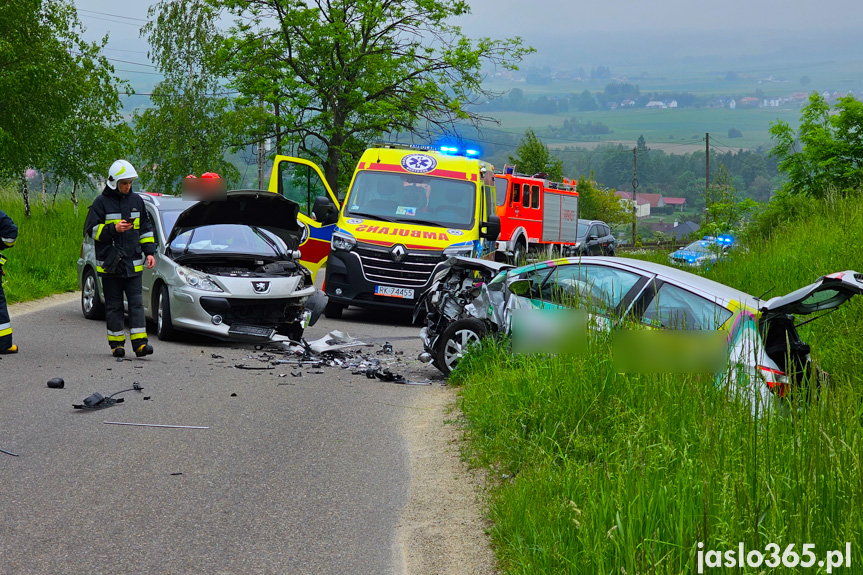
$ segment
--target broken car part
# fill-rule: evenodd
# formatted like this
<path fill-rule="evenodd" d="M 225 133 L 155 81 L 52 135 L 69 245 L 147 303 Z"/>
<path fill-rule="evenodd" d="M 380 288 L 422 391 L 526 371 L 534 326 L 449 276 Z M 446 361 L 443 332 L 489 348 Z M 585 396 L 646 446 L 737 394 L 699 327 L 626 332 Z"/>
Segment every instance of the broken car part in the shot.
<path fill-rule="evenodd" d="M 47 385 L 49 388 L 56 389 L 60 389 L 64 388 L 65 383 L 62 377 L 56 377 L 48 380 Z"/>

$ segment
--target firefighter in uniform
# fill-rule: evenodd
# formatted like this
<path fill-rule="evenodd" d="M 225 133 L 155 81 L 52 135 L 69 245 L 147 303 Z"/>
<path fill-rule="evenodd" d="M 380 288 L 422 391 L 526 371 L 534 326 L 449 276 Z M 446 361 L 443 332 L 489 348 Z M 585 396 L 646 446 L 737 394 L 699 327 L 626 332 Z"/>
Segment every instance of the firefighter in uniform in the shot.
<path fill-rule="evenodd" d="M 3 269 L 6 259 L 0 251 L 0 354 L 13 354 L 18 352 L 18 347 L 12 343 L 12 331 L 10 318 L 7 308 L 5 294 L 2 285 L 2 277 L 5 273 Z M 18 229 L 10 217 L 0 209 L 0 250 L 14 246 L 18 235 Z"/>
<path fill-rule="evenodd" d="M 156 248 L 153 231 L 141 197 L 131 192 L 132 182 L 138 175 L 133 166 L 126 160 L 118 160 L 111 165 L 105 189 L 93 202 L 85 223 L 85 233 L 95 240 L 97 272 L 101 278 L 105 301 L 108 342 L 114 357 L 125 357 L 124 305 L 124 293 L 128 304 L 131 344 L 136 356 L 140 357 L 154 353 L 148 341 L 142 293 L 142 275 L 144 264 L 151 270 L 155 263 L 154 255 Z"/>

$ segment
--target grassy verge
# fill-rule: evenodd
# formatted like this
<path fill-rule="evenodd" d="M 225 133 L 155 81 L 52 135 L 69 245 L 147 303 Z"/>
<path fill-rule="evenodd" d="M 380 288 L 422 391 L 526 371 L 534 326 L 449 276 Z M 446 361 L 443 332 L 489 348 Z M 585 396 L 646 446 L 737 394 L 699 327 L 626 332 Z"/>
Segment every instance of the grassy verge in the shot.
<path fill-rule="evenodd" d="M 853 573 L 863 559 L 863 391 L 858 384 L 863 362 L 863 301 L 851 301 L 835 313 L 800 328 L 801 338 L 812 345 L 814 357 L 832 374 L 832 384 L 815 403 L 752 419 L 748 407 L 697 375 L 620 375 L 611 370 L 610 343 L 598 335 L 583 358 L 514 356 L 489 342 L 460 365 L 451 379 L 459 385 L 473 461 L 489 466 L 496 481 L 489 504 L 493 538 L 505 573 L 697 574 L 697 544 L 703 541 L 705 550 L 734 550 L 741 541 L 749 551 L 777 543 L 783 552 L 791 542 L 799 554 L 804 543 L 813 543 L 818 560 L 851 542 L 853 568 L 833 571 Z M 778 296 L 814 281 L 821 274 L 849 269 L 863 270 L 863 255 L 853 247 L 863 245 L 863 209 L 853 199 L 817 206 L 804 219 L 781 224 L 773 235 L 704 274 L 757 295 L 771 287 Z M 824 573 L 817 565 L 810 569 L 778 567 L 775 572 Z M 705 569 L 709 573 L 774 572 L 762 566 L 761 570 Z"/>
<path fill-rule="evenodd" d="M 89 202 L 82 203 L 76 215 L 70 200 L 59 199 L 45 211 L 36 193 L 31 198 L 32 215 L 29 219 L 25 217 L 23 201 L 14 191 L 0 189 L 0 208 L 10 216 L 19 227 L 19 238 L 14 248 L 3 251 L 8 260 L 5 268 L 6 274 L 2 281 L 7 300 L 11 303 L 31 300 L 77 289 L 76 262 L 80 253 L 84 222 Z"/>

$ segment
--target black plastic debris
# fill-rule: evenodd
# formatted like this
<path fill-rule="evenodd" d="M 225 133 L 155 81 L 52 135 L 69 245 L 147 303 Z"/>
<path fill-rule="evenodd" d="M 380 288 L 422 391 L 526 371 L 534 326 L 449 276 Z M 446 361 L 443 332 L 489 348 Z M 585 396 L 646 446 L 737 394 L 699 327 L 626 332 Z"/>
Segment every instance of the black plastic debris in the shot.
<path fill-rule="evenodd" d="M 217 355 L 219 354 L 212 353 L 211 356 L 211 358 L 216 359 L 221 359 L 224 357 L 221 355 Z"/>
<path fill-rule="evenodd" d="M 300 371 L 296 372 L 290 372 L 291 376 L 294 377 L 302 377 L 303 373 Z"/>
<path fill-rule="evenodd" d="M 64 380 L 60 377 L 49 379 L 46 385 L 50 388 L 55 389 L 63 389 L 65 384 Z"/>
<path fill-rule="evenodd" d="M 251 370 L 271 370 L 276 369 L 272 366 L 251 366 L 244 364 L 235 364 L 234 367 L 238 369 Z"/>
<path fill-rule="evenodd" d="M 176 476 L 183 475 L 183 473 L 181 472 L 173 472 L 175 473 L 170 473 L 171 476 Z"/>
<path fill-rule="evenodd" d="M 0 448 L 0 452 L 13 456 L 17 457 L 18 455 L 18 454 L 8 451 L 4 449 Z"/>
<path fill-rule="evenodd" d="M 237 397 L 237 394 L 236 393 L 232 393 L 231 396 L 232 397 Z"/>
<path fill-rule="evenodd" d="M 124 402 L 124 398 L 114 399 L 114 396 L 130 391 L 136 391 L 141 392 L 143 388 L 138 381 L 133 383 L 131 388 L 119 391 L 106 397 L 97 392 L 92 394 L 83 400 L 81 404 L 73 404 L 73 408 L 78 409 L 91 409 L 89 410 L 103 409 Z"/>

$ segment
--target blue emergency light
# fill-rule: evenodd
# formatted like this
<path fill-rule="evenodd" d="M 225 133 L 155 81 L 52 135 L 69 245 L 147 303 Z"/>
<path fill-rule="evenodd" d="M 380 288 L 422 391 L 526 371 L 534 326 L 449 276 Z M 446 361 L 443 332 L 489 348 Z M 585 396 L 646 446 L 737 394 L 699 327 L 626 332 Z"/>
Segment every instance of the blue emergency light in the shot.
<path fill-rule="evenodd" d="M 468 149 L 464 151 L 467 156 L 476 156 L 480 153 L 476 150 L 472 149 Z"/>
<path fill-rule="evenodd" d="M 440 151 L 444 153 L 455 153 L 459 152 L 457 147 L 445 146 L 440 146 Z"/>

